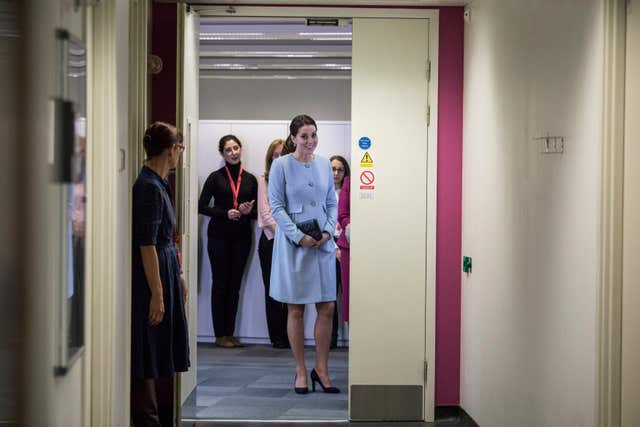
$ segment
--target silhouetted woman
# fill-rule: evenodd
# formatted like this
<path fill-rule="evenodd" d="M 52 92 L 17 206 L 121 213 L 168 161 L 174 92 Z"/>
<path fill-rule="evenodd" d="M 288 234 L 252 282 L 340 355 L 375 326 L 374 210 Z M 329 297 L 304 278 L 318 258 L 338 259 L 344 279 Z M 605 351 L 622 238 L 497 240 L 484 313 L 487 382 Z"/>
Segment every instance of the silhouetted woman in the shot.
<path fill-rule="evenodd" d="M 173 243 L 175 220 L 167 179 L 170 170 L 176 167 L 184 147 L 181 134 L 174 126 L 157 121 L 146 130 L 144 138 L 144 148 L 148 158 L 133 187 L 132 238 L 132 325 L 131 358 L 132 375 L 131 394 L 131 412 L 133 424 L 137 427 L 146 426 L 172 426 L 173 388 L 174 372 L 185 372 L 190 367 L 187 323 L 184 306 L 187 290 L 179 263 L 176 249 Z"/>

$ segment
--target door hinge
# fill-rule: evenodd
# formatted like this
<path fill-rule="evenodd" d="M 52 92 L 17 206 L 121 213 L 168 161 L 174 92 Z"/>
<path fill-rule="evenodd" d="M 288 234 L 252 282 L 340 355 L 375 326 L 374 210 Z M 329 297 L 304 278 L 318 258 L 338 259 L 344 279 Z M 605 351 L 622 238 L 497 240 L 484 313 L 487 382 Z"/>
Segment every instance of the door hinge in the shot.
<path fill-rule="evenodd" d="M 427 383 L 428 381 L 428 361 L 425 360 L 424 363 L 424 382 Z"/>
<path fill-rule="evenodd" d="M 431 61 L 429 60 L 427 60 L 427 64 L 426 71 L 427 81 L 430 82 L 431 78 Z"/>
<path fill-rule="evenodd" d="M 427 108 L 426 120 L 428 128 L 430 125 L 430 105 L 428 105 Z"/>

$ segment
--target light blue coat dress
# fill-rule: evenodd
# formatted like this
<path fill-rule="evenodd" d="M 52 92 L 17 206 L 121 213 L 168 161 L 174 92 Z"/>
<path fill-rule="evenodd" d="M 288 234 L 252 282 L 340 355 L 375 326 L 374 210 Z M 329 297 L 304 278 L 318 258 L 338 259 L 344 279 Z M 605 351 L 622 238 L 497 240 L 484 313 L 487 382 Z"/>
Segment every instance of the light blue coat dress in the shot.
<path fill-rule="evenodd" d="M 305 304 L 332 301 L 336 301 L 336 267 L 335 246 L 332 238 L 319 248 L 304 248 L 296 245 L 304 235 L 295 224 L 307 220 L 315 218 L 323 230 L 333 236 L 337 220 L 337 202 L 334 189 L 332 169 L 328 159 L 316 156 L 312 162 L 307 163 L 299 162 L 290 154 L 277 159 L 273 162 L 269 175 L 269 199 L 272 216 L 277 224 L 274 245 L 270 283 L 270 296 L 280 302 L 294 304 Z"/>

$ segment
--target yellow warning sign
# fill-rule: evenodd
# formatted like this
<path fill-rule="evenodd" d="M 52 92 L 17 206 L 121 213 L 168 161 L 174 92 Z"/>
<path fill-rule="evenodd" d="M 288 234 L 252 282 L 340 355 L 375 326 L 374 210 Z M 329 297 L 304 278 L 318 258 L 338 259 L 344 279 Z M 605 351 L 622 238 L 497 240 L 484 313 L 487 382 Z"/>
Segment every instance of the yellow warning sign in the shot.
<path fill-rule="evenodd" d="M 371 158 L 370 154 L 367 152 L 366 151 L 360 163 L 360 167 L 367 168 L 373 167 L 374 166 L 372 156 Z"/>

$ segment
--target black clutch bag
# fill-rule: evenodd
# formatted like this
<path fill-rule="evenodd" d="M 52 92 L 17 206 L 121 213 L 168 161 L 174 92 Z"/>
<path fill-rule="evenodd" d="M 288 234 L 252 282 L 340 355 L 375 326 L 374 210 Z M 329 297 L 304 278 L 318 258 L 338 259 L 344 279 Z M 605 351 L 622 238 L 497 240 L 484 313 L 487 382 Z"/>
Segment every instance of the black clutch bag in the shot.
<path fill-rule="evenodd" d="M 306 235 L 308 235 L 318 241 L 322 239 L 322 231 L 317 220 L 315 219 L 309 219 L 311 220 L 304 221 L 296 224 L 297 228 L 301 231 Z"/>

